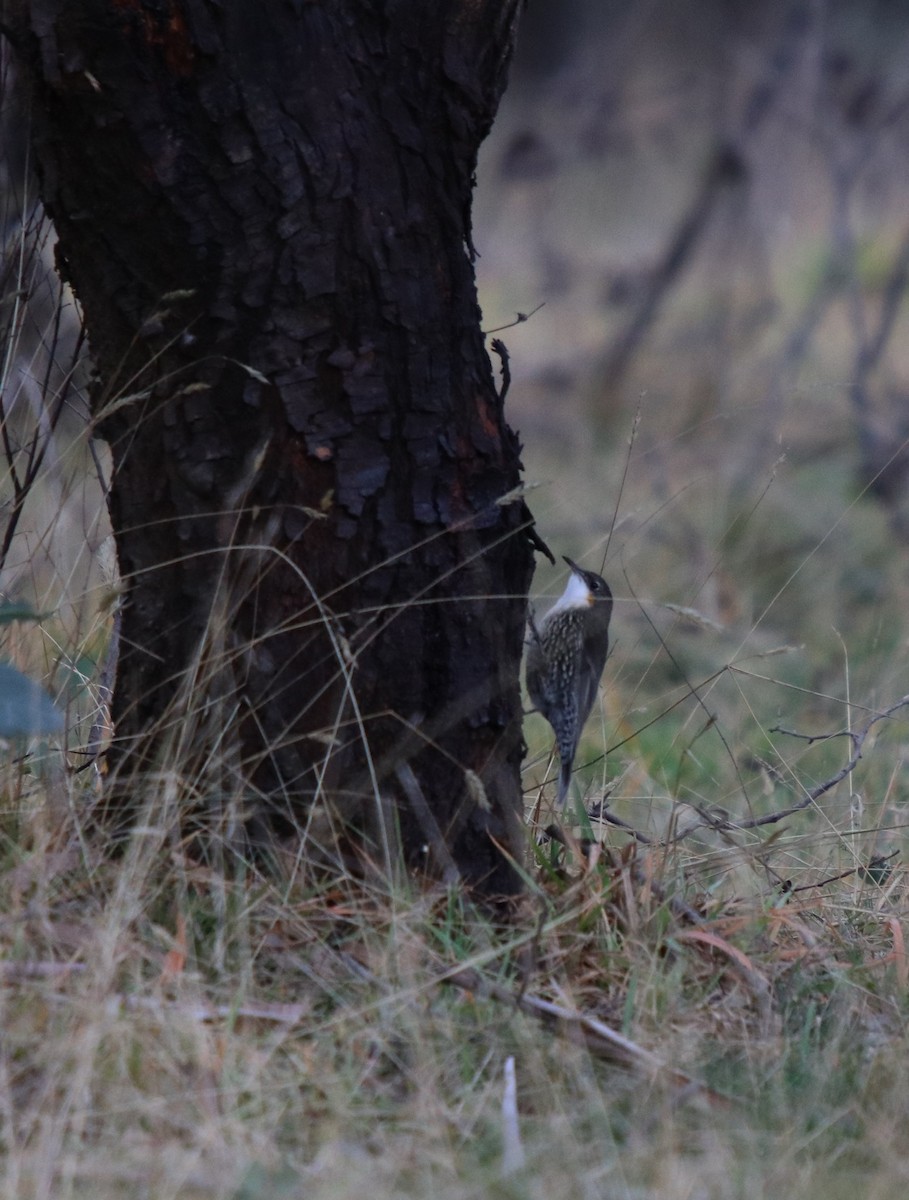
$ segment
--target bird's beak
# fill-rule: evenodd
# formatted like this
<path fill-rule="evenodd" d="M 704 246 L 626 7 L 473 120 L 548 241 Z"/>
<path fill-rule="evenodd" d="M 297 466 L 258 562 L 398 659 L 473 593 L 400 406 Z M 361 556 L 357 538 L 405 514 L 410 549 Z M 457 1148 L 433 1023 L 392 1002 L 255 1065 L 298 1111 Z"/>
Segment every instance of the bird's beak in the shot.
<path fill-rule="evenodd" d="M 573 573 L 579 576 L 583 576 L 584 573 L 582 568 L 567 556 L 563 556 L 564 560 L 570 568 Z"/>

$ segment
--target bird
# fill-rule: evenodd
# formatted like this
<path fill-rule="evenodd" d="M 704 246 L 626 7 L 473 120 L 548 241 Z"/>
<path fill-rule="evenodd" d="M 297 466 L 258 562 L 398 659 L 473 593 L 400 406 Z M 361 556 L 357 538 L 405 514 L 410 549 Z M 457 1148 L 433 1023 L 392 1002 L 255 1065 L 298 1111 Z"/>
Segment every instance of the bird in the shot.
<path fill-rule="evenodd" d="M 600 575 L 584 569 L 567 557 L 563 556 L 571 571 L 565 591 L 537 627 L 531 614 L 525 671 L 527 689 L 534 708 L 546 718 L 555 733 L 560 759 L 560 769 L 557 808 L 564 807 L 570 785 L 572 769 L 582 729 L 591 711 L 608 653 L 608 633 L 613 601 L 611 589 Z"/>

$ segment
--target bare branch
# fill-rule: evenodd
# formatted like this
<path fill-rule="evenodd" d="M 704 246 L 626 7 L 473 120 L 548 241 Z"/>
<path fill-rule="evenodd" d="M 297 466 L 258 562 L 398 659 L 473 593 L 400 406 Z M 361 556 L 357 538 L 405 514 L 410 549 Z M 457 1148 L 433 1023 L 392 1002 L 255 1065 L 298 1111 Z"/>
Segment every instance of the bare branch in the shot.
<path fill-rule="evenodd" d="M 542 308 L 545 306 L 546 301 L 542 301 L 528 313 L 517 312 L 515 320 L 504 325 L 483 331 L 484 336 L 509 329 L 526 322 Z"/>
<path fill-rule="evenodd" d="M 847 730 L 821 736 L 816 734 L 816 740 L 824 740 L 836 736 L 848 736 L 852 743 L 852 754 L 848 761 L 832 776 L 808 791 L 803 799 L 796 804 L 763 816 L 739 821 L 722 821 L 722 827 L 727 829 L 746 830 L 774 824 L 809 807 L 823 795 L 831 790 L 852 772 L 862 757 L 865 742 L 873 727 L 882 720 L 886 719 L 901 709 L 909 706 L 909 693 L 887 708 L 871 716 L 858 731 Z M 681 838 L 708 824 L 705 820 L 702 825 L 695 825 L 684 831 Z M 779 728 L 778 732 L 791 733 Z M 796 734 L 792 736 L 807 736 Z"/>
<path fill-rule="evenodd" d="M 785 894 L 793 895 L 797 893 L 815 889 L 820 889 L 834 883 L 850 877 L 858 873 L 866 874 L 880 868 L 887 862 L 899 855 L 899 851 L 894 851 L 887 855 L 876 855 L 871 858 L 866 865 L 852 868 L 815 883 L 793 886 L 789 885 L 784 888 Z"/>

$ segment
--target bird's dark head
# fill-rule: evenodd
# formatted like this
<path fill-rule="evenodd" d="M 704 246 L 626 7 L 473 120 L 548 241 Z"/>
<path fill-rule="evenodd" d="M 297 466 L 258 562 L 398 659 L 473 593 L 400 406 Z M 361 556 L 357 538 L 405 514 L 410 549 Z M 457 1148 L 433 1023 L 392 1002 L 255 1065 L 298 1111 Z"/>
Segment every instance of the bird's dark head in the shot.
<path fill-rule="evenodd" d="M 566 593 L 571 592 L 574 605 L 579 607 L 584 605 L 591 606 L 601 604 L 608 604 L 611 610 L 613 597 L 610 588 L 603 577 L 595 573 L 582 568 L 567 556 L 562 556 L 570 568 L 572 573 Z"/>

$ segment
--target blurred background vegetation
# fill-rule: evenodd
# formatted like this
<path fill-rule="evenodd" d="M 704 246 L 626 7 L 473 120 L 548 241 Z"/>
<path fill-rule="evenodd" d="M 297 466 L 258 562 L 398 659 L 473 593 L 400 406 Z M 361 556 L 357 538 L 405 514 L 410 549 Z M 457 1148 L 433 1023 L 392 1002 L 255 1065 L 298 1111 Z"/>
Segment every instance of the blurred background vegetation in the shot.
<path fill-rule="evenodd" d="M 605 572 L 617 597 L 603 732 L 607 746 L 620 744 L 605 775 L 594 744 L 587 754 L 637 822 L 678 798 L 727 804 L 739 814 L 765 793 L 794 792 L 824 776 L 846 747 L 807 747 L 769 731 L 776 722 L 808 734 L 844 729 L 906 693 L 909 532 L 909 313 L 905 305 L 909 264 L 909 9 L 896 2 L 767 3 L 577 0 L 537 2 L 528 6 L 510 86 L 480 164 L 475 226 L 484 325 L 493 328 L 544 304 L 528 321 L 502 333 L 512 355 L 511 421 L 521 430 L 532 511 L 551 546 Z M 878 784 L 891 810 L 875 819 L 902 829 L 906 775 L 898 743 Z M 564 578 L 543 564 L 536 578 L 544 597 L 560 590 Z M 533 718 L 531 741 L 542 755 L 549 732 Z M 905 739 L 905 718 L 881 736 L 895 744 Z M 838 821 L 850 802 L 848 786 L 830 814 Z M 659 715 L 708 678 L 700 694 Z"/>

